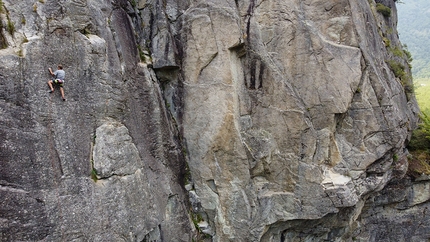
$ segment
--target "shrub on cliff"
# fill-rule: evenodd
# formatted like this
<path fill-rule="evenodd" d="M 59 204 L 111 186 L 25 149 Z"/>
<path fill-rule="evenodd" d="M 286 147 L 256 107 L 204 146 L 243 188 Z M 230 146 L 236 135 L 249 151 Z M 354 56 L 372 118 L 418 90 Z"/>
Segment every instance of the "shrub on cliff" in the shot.
<path fill-rule="evenodd" d="M 421 174 L 425 174 L 430 175 L 430 120 L 429 116 L 424 113 L 421 117 L 421 121 L 419 128 L 413 131 L 412 137 L 408 145 L 408 149 L 410 150 L 412 155 L 409 159 L 409 164 L 408 171 L 411 176 L 417 177 L 421 175 Z"/>
<path fill-rule="evenodd" d="M 392 71 L 393 71 L 394 75 L 402 80 L 406 79 L 405 78 L 406 73 L 405 70 L 405 66 L 404 66 L 400 63 L 394 60 L 389 60 L 385 62 L 389 65 L 389 66 Z"/>
<path fill-rule="evenodd" d="M 376 7 L 377 12 L 381 13 L 384 17 L 390 17 L 391 15 L 391 9 L 388 7 L 380 3 L 378 3 L 377 2 Z"/>
<path fill-rule="evenodd" d="M 413 177 L 416 178 L 420 177 L 422 174 L 429 175 L 430 175 L 430 155 L 428 152 L 418 151 L 412 151 L 411 154 L 412 154 L 408 159 L 409 164 L 408 169 L 408 174 Z"/>
<path fill-rule="evenodd" d="M 420 150 L 429 151 L 430 147 L 430 120 L 429 116 L 425 113 L 424 112 L 421 116 L 421 122 L 419 128 L 413 131 L 413 134 L 410 142 L 409 143 L 408 148 L 411 150 Z"/>
<path fill-rule="evenodd" d="M 387 60 L 386 62 L 391 70 L 392 70 L 395 76 L 395 77 L 399 78 L 401 83 L 405 90 L 406 94 L 410 94 L 414 92 L 414 91 L 411 74 L 405 70 L 405 66 L 399 62 L 394 60 Z M 408 61 L 408 65 L 410 65 L 409 63 Z M 402 54 L 403 56 L 403 51 Z M 409 96 L 408 99 L 409 101 Z"/>

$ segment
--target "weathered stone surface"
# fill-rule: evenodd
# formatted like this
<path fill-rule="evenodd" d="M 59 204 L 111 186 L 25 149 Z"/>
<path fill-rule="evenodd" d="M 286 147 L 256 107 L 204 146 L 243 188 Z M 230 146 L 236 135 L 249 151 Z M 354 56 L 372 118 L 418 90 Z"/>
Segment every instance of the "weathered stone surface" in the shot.
<path fill-rule="evenodd" d="M 120 123 L 114 122 L 107 122 L 96 129 L 96 136 L 93 154 L 93 165 L 96 172 L 100 177 L 98 178 L 107 178 L 115 175 L 122 176 L 134 174 L 143 164 L 140 163 L 140 159 L 138 151 L 131 138 L 126 127 Z"/>
<path fill-rule="evenodd" d="M 219 228 L 214 239 L 218 241 L 232 240 L 245 237 L 250 240 L 259 240 L 268 227 L 277 222 L 301 219 L 319 219 L 330 213 L 336 213 L 338 207 L 354 207 L 364 194 L 382 189 L 390 179 L 393 154 L 401 150 L 410 129 L 414 127 L 416 110 L 410 109 L 402 86 L 390 72 L 381 73 L 385 68 L 386 50 L 378 31 L 382 27 L 376 12 L 371 9 L 374 5 L 349 1 L 304 1 L 294 4 L 278 1 L 238 2 L 239 15 L 233 14 L 222 5 L 201 4 L 184 12 L 186 30 L 181 42 L 186 44 L 183 71 L 185 79 L 183 130 L 190 154 L 190 167 L 197 194 L 201 195 L 201 203 L 214 227 Z M 388 168 L 376 173 L 370 167 L 378 159 Z M 250 228 L 253 233 L 248 236 L 241 228 Z M 230 34 L 216 34 L 229 28 Z M 243 197 L 233 195 L 238 188 Z M 383 23 L 391 26 L 396 22 Z"/>
<path fill-rule="evenodd" d="M 406 61 L 390 52 L 390 48 L 401 47 L 396 30 L 397 19 L 394 0 L 382 1 L 393 10 L 390 18 L 375 11 L 375 1 L 327 0 L 284 1 L 280 0 L 208 1 L 141 0 L 3 1 L 0 45 L 8 45 L 0 51 L 0 212 L 0 240 L 11 241 L 286 241 L 383 241 L 389 223 L 395 224 L 396 232 L 385 238 L 410 238 L 414 241 L 428 240 L 428 180 L 412 181 L 405 177 L 407 164 L 405 145 L 416 125 L 418 109 L 413 95 L 407 92 L 408 82 L 395 76 L 387 62 L 394 60 L 408 68 Z M 60 62 L 66 69 L 66 102 L 61 101 L 58 90 L 52 94 L 47 93 L 48 67 L 55 67 Z M 8 20 L 15 24 L 12 34 L 7 29 Z M 409 221 L 418 221 L 424 225 L 419 228 Z"/>
<path fill-rule="evenodd" d="M 99 1 L 18 1 L 3 1 L 4 7 L 0 19 L 6 24 L 8 17 L 16 26 L 12 37 L 3 27 L 1 33 L 7 36 L 8 47 L 0 51 L 1 167 L 0 177 L 1 205 L 0 241 L 141 241 L 145 239 L 172 241 L 191 241 L 196 233 L 188 216 L 187 199 L 182 186 L 184 179 L 185 166 L 182 148 L 177 138 L 177 131 L 166 111 L 155 73 L 139 60 L 134 28 L 129 13 L 129 3 L 125 1 L 114 3 Z M 54 68 L 59 63 L 63 64 L 66 72 L 65 90 L 67 102 L 61 100 L 58 89 L 52 94 L 47 94 L 48 67 Z M 91 179 L 92 170 L 96 176 Z"/>
<path fill-rule="evenodd" d="M 422 241 L 430 236 L 428 223 L 429 221 L 428 211 L 429 207 L 428 187 L 429 183 L 415 182 L 405 179 L 404 180 L 392 182 L 382 191 L 372 195 L 367 199 L 367 203 L 359 217 L 352 235 L 358 241 Z"/>

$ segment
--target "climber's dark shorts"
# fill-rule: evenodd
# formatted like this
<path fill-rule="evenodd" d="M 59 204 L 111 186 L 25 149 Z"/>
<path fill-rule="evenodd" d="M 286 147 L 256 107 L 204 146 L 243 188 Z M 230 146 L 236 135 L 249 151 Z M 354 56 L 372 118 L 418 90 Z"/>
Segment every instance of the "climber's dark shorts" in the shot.
<path fill-rule="evenodd" d="M 64 87 L 63 86 L 64 81 L 59 79 L 56 79 L 52 82 L 60 86 L 60 87 Z"/>

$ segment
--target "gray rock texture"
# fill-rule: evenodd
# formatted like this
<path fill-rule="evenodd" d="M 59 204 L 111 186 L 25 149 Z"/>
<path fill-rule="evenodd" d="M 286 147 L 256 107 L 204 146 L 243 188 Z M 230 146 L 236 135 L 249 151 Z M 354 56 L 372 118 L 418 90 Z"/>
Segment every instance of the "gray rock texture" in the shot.
<path fill-rule="evenodd" d="M 0 221 L 0 241 L 348 241 L 421 241 L 429 239 L 429 180 L 416 181 L 406 176 L 408 152 L 405 148 L 417 123 L 419 111 L 411 87 L 410 70 L 397 35 L 396 7 L 394 0 L 378 1 L 391 9 L 391 16 L 385 16 L 376 10 L 376 1 L 330 0 L 283 1 L 279 0 L 208 1 L 170 0 L 119 0 L 23 1 L 1 0 L 0 19 Z M 48 67 L 54 68 L 61 63 L 66 71 L 65 89 L 67 101 L 62 102 L 58 89 L 52 94 L 47 93 Z"/>

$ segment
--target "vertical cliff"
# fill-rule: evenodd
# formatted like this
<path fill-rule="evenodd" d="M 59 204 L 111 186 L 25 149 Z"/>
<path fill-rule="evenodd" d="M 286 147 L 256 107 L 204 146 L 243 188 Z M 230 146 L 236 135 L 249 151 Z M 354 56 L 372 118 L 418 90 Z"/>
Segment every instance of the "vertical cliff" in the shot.
<path fill-rule="evenodd" d="M 0 67 L 0 239 L 6 241 L 320 241 L 389 241 L 396 238 L 411 238 L 416 241 L 430 237 L 427 231 L 428 180 L 414 181 L 405 176 L 408 163 L 406 146 L 417 121 L 418 108 L 413 94 L 409 63 L 397 35 L 395 1 L 310 0 L 298 1 L 267 0 L 219 1 L 157 0 L 127 0 L 17 1 L 1 0 Z M 62 63 L 66 72 L 66 102 L 61 101 L 58 90 L 52 94 L 47 93 L 48 67 L 54 67 Z"/>
<path fill-rule="evenodd" d="M 161 238 L 165 241 L 191 241 L 194 229 L 189 219 L 183 187 L 185 168 L 185 162 L 176 127 L 166 109 L 158 81 L 153 71 L 140 61 L 135 30 L 126 2 L 92 1 L 75 0 L 71 1 L 3 1 L 2 21 L 14 23 L 13 36 L 4 27 L 1 32 L 7 41 L 7 48 L 1 50 L 0 66 L 1 98 L 1 213 L 1 241 L 151 241 L 155 238 Z M 65 91 L 67 102 L 62 101 L 58 89 L 52 94 L 47 93 L 48 67 L 56 68 L 59 63 L 63 64 L 66 74 Z"/>

